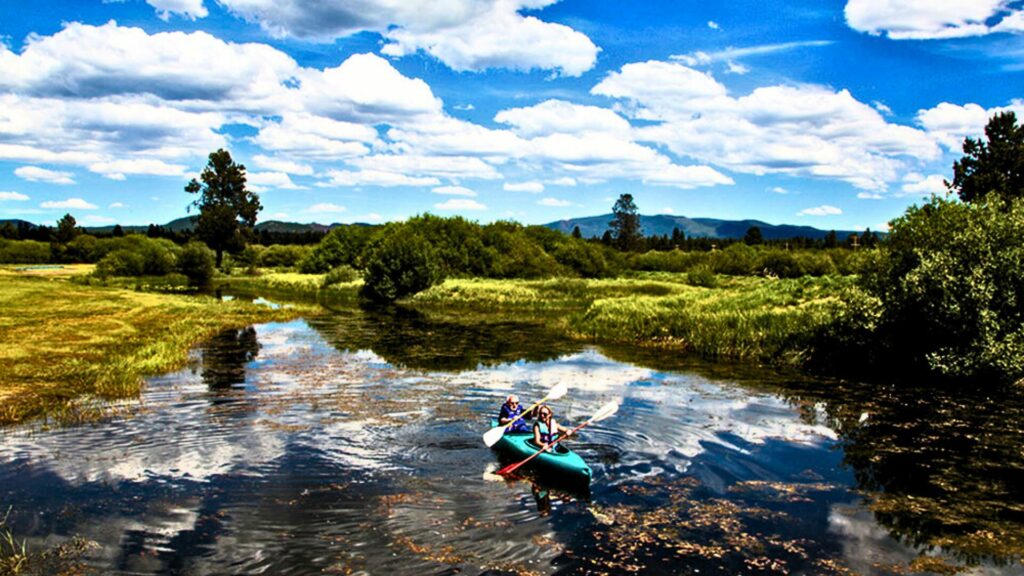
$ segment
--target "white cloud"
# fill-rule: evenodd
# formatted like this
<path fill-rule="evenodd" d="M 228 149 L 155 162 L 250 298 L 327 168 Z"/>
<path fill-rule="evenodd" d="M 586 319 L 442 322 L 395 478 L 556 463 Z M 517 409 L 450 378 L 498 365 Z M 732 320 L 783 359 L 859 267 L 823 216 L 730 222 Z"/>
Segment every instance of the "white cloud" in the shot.
<path fill-rule="evenodd" d="M 1008 0 L 904 0 L 898 3 L 887 0 L 848 0 L 844 11 L 847 23 L 852 29 L 874 35 L 885 35 L 891 39 L 904 40 L 944 39 L 977 36 L 1003 31 L 1022 31 L 1021 8 Z"/>
<path fill-rule="evenodd" d="M 462 196 L 471 197 L 476 197 L 477 193 L 471 189 L 460 186 L 449 185 L 449 186 L 436 187 L 432 189 L 432 192 L 437 194 Z"/>
<path fill-rule="evenodd" d="M 871 104 L 874 108 L 884 115 L 889 116 L 893 115 L 892 109 L 881 101 L 875 100 Z"/>
<path fill-rule="evenodd" d="M 62 201 L 45 201 L 40 204 L 40 207 L 46 209 L 72 209 L 91 210 L 96 209 L 99 207 L 80 198 L 69 198 Z"/>
<path fill-rule="evenodd" d="M 161 160 L 151 159 L 128 159 L 93 163 L 88 166 L 89 170 L 115 180 L 124 180 L 126 174 L 178 177 L 183 177 L 186 173 L 186 167 L 182 165 L 170 164 Z"/>
<path fill-rule="evenodd" d="M 732 61 L 728 61 L 726 72 L 733 74 L 742 75 L 747 74 L 750 70 L 749 68 L 743 65 Z"/>
<path fill-rule="evenodd" d="M 825 216 L 840 215 L 844 212 L 840 208 L 829 205 L 820 205 L 820 206 L 804 209 L 797 213 L 798 216 Z"/>
<path fill-rule="evenodd" d="M 717 22 L 708 20 L 707 25 L 710 29 L 716 30 L 720 30 L 720 26 Z"/>
<path fill-rule="evenodd" d="M 403 186 L 434 186 L 440 184 L 440 180 L 433 177 L 412 177 L 400 173 L 369 170 L 354 171 L 344 170 L 329 170 L 326 174 L 328 181 L 316 183 L 318 187 L 327 187 L 340 186 L 347 187 L 365 185 L 388 187 Z"/>
<path fill-rule="evenodd" d="M 564 207 L 573 206 L 572 202 L 560 199 L 554 198 L 543 198 L 536 203 L 539 205 L 549 207 Z"/>
<path fill-rule="evenodd" d="M 881 200 L 886 197 L 877 192 L 862 191 L 857 193 L 857 199 L 876 200 Z"/>
<path fill-rule="evenodd" d="M 304 176 L 308 176 L 313 175 L 314 171 L 311 166 L 284 159 L 258 154 L 253 157 L 253 163 L 256 167 L 275 172 L 283 172 L 287 174 L 292 174 Z"/>
<path fill-rule="evenodd" d="M 440 210 L 448 211 L 471 210 L 473 211 L 486 210 L 486 206 L 474 200 L 466 199 L 458 199 L 452 198 L 443 203 L 435 204 L 433 208 Z"/>
<path fill-rule="evenodd" d="M 111 203 L 108 207 L 109 209 L 113 209 L 124 208 L 125 206 L 126 205 L 120 202 L 113 202 L 115 203 Z"/>
<path fill-rule="evenodd" d="M 571 177 L 561 177 L 563 178 L 558 178 L 548 181 L 548 185 L 549 184 L 556 186 L 574 187 L 577 186 L 577 180 Z"/>
<path fill-rule="evenodd" d="M 73 178 L 73 174 L 69 172 L 54 171 L 34 166 L 25 166 L 15 169 L 14 174 L 18 177 L 30 181 L 61 185 L 71 185 L 76 183 Z"/>
<path fill-rule="evenodd" d="M 567 26 L 520 14 L 522 9 L 540 9 L 558 0 L 452 0 L 440 3 L 414 3 L 383 0 L 364 0 L 358 3 L 322 2 L 312 3 L 299 0 L 221 0 L 221 4 L 246 19 L 257 22 L 273 35 L 280 37 L 291 36 L 313 40 L 330 41 L 364 31 L 379 32 L 387 40 L 381 51 L 390 56 L 402 56 L 423 50 L 457 71 L 479 71 L 489 68 L 507 68 L 526 71 L 534 68 L 557 71 L 566 75 L 577 76 L 593 67 L 599 50 L 587 36 Z"/>
<path fill-rule="evenodd" d="M 901 189 L 906 194 L 924 195 L 937 194 L 943 194 L 950 191 L 945 184 L 945 176 L 938 174 L 933 174 L 926 177 L 917 173 L 910 173 L 903 178 L 904 183 Z"/>
<path fill-rule="evenodd" d="M 146 2 L 157 10 L 160 18 L 167 21 L 172 13 L 193 20 L 206 17 L 209 13 L 203 4 L 203 0 L 146 0 Z"/>
<path fill-rule="evenodd" d="M 545 188 L 541 182 L 533 181 L 528 182 L 512 183 L 506 183 L 502 186 L 504 191 L 515 192 L 542 193 Z"/>
<path fill-rule="evenodd" d="M 247 183 L 252 191 L 257 192 L 262 192 L 269 189 L 287 189 L 291 190 L 304 189 L 304 187 L 296 185 L 291 179 L 287 173 L 281 172 L 249 172 L 247 175 Z"/>
<path fill-rule="evenodd" d="M 655 122 L 635 130 L 637 139 L 664 144 L 676 154 L 741 172 L 756 174 L 776 173 L 844 180 L 859 188 L 873 190 L 884 189 L 904 171 L 905 163 L 937 159 L 942 152 L 929 134 L 911 127 L 889 123 L 872 107 L 858 101 L 846 90 L 837 91 L 819 86 L 770 86 L 758 88 L 746 96 L 733 97 L 711 76 L 679 64 L 660 62 L 628 64 L 591 89 L 593 93 L 625 100 L 623 109 L 636 118 Z"/>
<path fill-rule="evenodd" d="M 1024 116 L 1024 100 L 1014 100 L 1008 106 L 986 109 L 975 103 L 959 105 L 943 102 L 930 109 L 920 110 L 917 115 L 918 123 L 949 150 L 960 151 L 965 137 L 981 137 L 984 133 L 984 127 L 992 116 L 999 112 L 1014 111 L 1019 118 Z"/>
<path fill-rule="evenodd" d="M 674 209 L 671 207 L 665 207 L 661 209 L 661 213 L 666 214 L 674 214 Z"/>
<path fill-rule="evenodd" d="M 530 107 L 509 109 L 499 112 L 495 117 L 496 122 L 511 125 L 516 134 L 525 138 L 530 138 L 555 134 L 573 134 L 606 133 L 627 136 L 632 129 L 628 121 L 611 110 L 594 106 L 584 106 L 560 100 L 548 100 Z"/>
<path fill-rule="evenodd" d="M 331 203 L 319 203 L 307 208 L 304 212 L 311 213 L 325 214 L 340 213 L 347 211 L 347 207 Z"/>
<path fill-rule="evenodd" d="M 789 194 L 788 190 L 782 187 L 776 186 L 776 187 L 769 188 L 771 192 L 784 195 Z"/>
<path fill-rule="evenodd" d="M 502 176 L 492 165 L 477 157 L 471 156 L 437 156 L 418 154 L 380 154 L 353 159 L 349 163 L 366 171 L 388 172 L 423 178 L 433 177 L 455 179 L 469 178 L 486 179 L 498 179 Z"/>
<path fill-rule="evenodd" d="M 0 191 L 0 201 L 25 201 L 29 200 L 29 196 L 17 192 L 7 191 Z"/>

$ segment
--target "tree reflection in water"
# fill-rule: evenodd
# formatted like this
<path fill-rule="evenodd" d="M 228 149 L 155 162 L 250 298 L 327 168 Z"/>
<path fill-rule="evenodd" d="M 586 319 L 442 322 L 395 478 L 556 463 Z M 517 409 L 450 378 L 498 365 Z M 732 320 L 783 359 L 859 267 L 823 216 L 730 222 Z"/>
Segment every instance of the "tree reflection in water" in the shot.
<path fill-rule="evenodd" d="M 260 348 L 255 327 L 251 326 L 239 329 L 229 329 L 221 332 L 201 346 L 202 356 L 201 377 L 211 391 L 224 391 L 245 383 L 246 366 L 256 358 Z"/>
<path fill-rule="evenodd" d="M 953 390 L 924 386 L 884 386 L 856 383 L 841 383 L 831 390 L 779 390 L 802 408 L 806 419 L 816 419 L 822 410 L 842 441 L 845 463 L 853 469 L 858 488 L 863 491 L 879 524 L 905 543 L 927 549 L 939 547 L 971 566 L 985 561 L 1002 564 L 1024 558 L 1024 392 L 1017 387 L 976 391 Z"/>

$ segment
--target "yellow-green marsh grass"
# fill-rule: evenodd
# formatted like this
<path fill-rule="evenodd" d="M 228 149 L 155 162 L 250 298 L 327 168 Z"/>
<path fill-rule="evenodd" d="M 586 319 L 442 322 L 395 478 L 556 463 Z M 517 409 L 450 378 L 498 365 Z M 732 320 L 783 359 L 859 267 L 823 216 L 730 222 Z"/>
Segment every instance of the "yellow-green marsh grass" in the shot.
<path fill-rule="evenodd" d="M 267 307 L 236 301 L 223 302 L 207 297 L 160 294 L 78 284 L 61 277 L 36 277 L 5 267 L 0 274 L 0 405 L 0 424 L 11 424 L 46 415 L 62 418 L 81 418 L 79 407 L 96 398 L 110 400 L 134 396 L 139 392 L 143 376 L 175 369 L 185 362 L 191 346 L 225 328 L 291 318 L 313 309 L 294 307 L 273 310 Z"/>
<path fill-rule="evenodd" d="M 483 315 L 560 313 L 543 317 L 544 321 L 578 339 L 629 343 L 691 351 L 710 358 L 777 360 L 796 364 L 803 358 L 817 330 L 833 320 L 842 304 L 838 295 L 856 280 L 852 277 L 831 277 L 788 279 L 745 277 L 721 277 L 715 289 L 687 285 L 685 275 L 660 273 L 632 278 L 593 280 L 563 279 L 527 281 L 523 280 L 449 280 L 413 297 L 410 302 L 418 308 L 434 312 L 466 310 Z"/>
<path fill-rule="evenodd" d="M 351 282 L 339 283 L 328 286 L 323 286 L 325 274 L 303 274 L 291 272 L 275 272 L 262 269 L 259 274 L 234 276 L 221 280 L 231 288 L 257 292 L 263 294 L 279 294 L 285 296 L 290 296 L 312 301 L 356 301 L 362 284 L 361 279 Z"/>

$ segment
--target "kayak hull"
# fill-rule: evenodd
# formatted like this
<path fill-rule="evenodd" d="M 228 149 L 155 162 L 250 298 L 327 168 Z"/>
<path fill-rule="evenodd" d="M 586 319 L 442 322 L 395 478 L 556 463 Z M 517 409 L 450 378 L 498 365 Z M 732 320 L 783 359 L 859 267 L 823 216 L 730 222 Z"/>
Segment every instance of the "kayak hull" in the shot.
<path fill-rule="evenodd" d="M 554 483 L 577 486 L 581 484 L 589 486 L 592 474 L 591 469 L 579 455 L 559 443 L 555 445 L 551 451 L 542 453 L 534 458 L 524 466 L 538 473 L 542 480 Z M 492 448 L 511 462 L 522 461 L 534 454 L 541 448 L 533 442 L 533 433 L 513 432 L 506 432 Z M 492 421 L 492 427 L 498 426 L 497 421 Z"/>

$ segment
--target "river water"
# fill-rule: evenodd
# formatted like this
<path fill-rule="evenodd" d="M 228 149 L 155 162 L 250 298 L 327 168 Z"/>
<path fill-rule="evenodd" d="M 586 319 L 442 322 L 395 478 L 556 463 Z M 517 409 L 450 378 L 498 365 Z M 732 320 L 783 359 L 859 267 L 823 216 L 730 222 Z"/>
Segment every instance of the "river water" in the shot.
<path fill-rule="evenodd" d="M 1018 554 L 1024 547 L 1024 404 L 1017 395 L 989 398 L 812 380 L 763 370 L 697 363 L 665 354 L 585 346 L 561 340 L 535 325 L 434 323 L 415 314 L 342 311 L 330 316 L 226 331 L 193 351 L 186 369 L 150 379 L 141 397 L 100 423 L 52 429 L 36 426 L 0 431 L 0 504 L 13 507 L 8 523 L 33 549 L 54 546 L 76 534 L 94 542 L 84 561 L 101 574 L 877 574 L 925 573 L 1024 574 Z M 570 445 L 595 471 L 589 492 L 567 492 L 526 475 L 510 482 L 489 474 L 500 463 L 480 438 L 506 395 L 515 392 L 528 404 L 561 381 L 571 392 L 551 405 L 562 423 L 579 424 L 609 399 L 622 401 L 617 415 L 586 428 Z"/>

